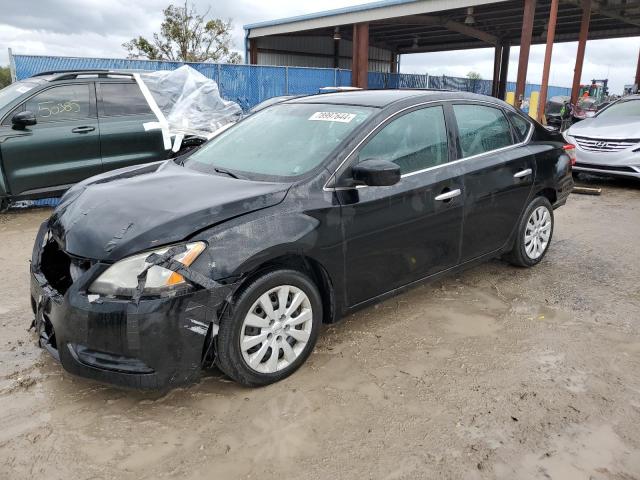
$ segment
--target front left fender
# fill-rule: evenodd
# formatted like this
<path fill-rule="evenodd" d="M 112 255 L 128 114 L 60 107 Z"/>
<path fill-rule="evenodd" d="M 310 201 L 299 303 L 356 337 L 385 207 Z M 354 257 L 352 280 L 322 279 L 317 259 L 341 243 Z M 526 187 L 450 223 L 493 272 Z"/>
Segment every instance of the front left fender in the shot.
<path fill-rule="evenodd" d="M 203 272 L 208 272 L 210 278 L 219 280 L 240 278 L 252 273 L 270 261 L 283 256 L 293 255 L 313 259 L 325 269 L 337 293 L 342 291 L 343 265 L 343 257 L 339 211 L 319 218 L 296 211 L 285 212 L 267 209 L 226 222 L 193 238 L 207 241 L 209 246 L 192 266 Z"/>

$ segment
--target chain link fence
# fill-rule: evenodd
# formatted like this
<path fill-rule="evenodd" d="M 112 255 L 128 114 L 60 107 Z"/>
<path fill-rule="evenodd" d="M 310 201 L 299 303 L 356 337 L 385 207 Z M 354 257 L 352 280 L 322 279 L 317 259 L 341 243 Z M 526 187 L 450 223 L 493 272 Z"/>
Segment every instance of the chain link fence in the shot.
<path fill-rule="evenodd" d="M 45 71 L 76 70 L 85 69 L 128 70 L 172 70 L 186 64 L 217 82 L 222 96 L 239 104 L 246 111 L 257 104 L 274 96 L 315 94 L 323 87 L 351 86 L 351 71 L 342 69 L 295 67 L 284 67 L 240 64 L 192 63 L 128 59 L 69 57 L 22 55 L 10 55 L 10 64 L 14 80 L 21 80 Z M 370 89 L 403 88 L 427 88 L 463 91 L 486 95 L 491 95 L 492 80 L 462 78 L 446 76 L 431 76 L 427 74 L 417 74 L 368 72 L 368 84 Z M 570 88 L 549 86 L 548 98 L 558 95 L 570 95 Z M 540 90 L 540 85 L 527 84 L 524 97 L 529 98 L 531 92 Z M 515 91 L 515 82 L 508 82 L 507 91 Z"/>

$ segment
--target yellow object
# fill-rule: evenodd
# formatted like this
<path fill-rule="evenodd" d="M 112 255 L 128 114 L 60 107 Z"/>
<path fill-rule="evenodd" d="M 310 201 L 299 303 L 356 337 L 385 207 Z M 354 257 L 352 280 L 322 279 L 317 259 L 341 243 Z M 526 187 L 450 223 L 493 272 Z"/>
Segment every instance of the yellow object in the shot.
<path fill-rule="evenodd" d="M 186 266 L 190 266 L 193 262 L 199 255 L 203 251 L 205 247 L 204 243 L 199 243 L 194 246 L 191 250 L 187 251 L 183 258 L 178 260 Z M 166 282 L 166 286 L 176 285 L 185 282 L 184 277 L 180 274 L 176 272 L 173 272 Z"/>
<path fill-rule="evenodd" d="M 535 92 L 531 92 L 529 103 L 529 116 L 535 119 L 537 116 L 538 107 L 539 99 L 539 92 L 537 91 L 533 91 Z"/>
<path fill-rule="evenodd" d="M 515 92 L 507 92 L 506 97 L 506 102 L 511 105 L 514 105 L 515 101 Z"/>

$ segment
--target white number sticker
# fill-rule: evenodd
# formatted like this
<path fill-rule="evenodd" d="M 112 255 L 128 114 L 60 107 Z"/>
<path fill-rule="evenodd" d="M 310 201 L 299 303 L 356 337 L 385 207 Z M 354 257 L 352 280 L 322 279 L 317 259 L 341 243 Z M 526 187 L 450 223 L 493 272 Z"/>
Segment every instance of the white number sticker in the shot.
<path fill-rule="evenodd" d="M 356 114 L 349 113 L 335 112 L 315 112 L 308 120 L 321 121 L 328 121 L 335 122 L 348 123 L 352 121 L 356 116 Z"/>

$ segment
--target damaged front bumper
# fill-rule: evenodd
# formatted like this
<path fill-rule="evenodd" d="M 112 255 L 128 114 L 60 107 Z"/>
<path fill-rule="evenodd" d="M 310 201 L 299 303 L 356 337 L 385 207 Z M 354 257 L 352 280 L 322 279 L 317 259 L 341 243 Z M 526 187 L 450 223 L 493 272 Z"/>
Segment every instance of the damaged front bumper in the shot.
<path fill-rule="evenodd" d="M 45 222 L 38 233 L 31 266 L 31 298 L 39 344 L 59 360 L 66 370 L 77 375 L 125 387 L 159 389 L 197 381 L 206 354 L 213 345 L 212 339 L 217 333 L 218 315 L 234 285 L 217 284 L 215 289 L 188 288 L 172 296 L 142 298 L 138 300 L 110 298 L 87 294 L 87 286 L 110 266 L 96 261 L 62 293 L 51 285 L 55 282 L 44 274 L 40 264 L 43 241 L 47 230 Z"/>

